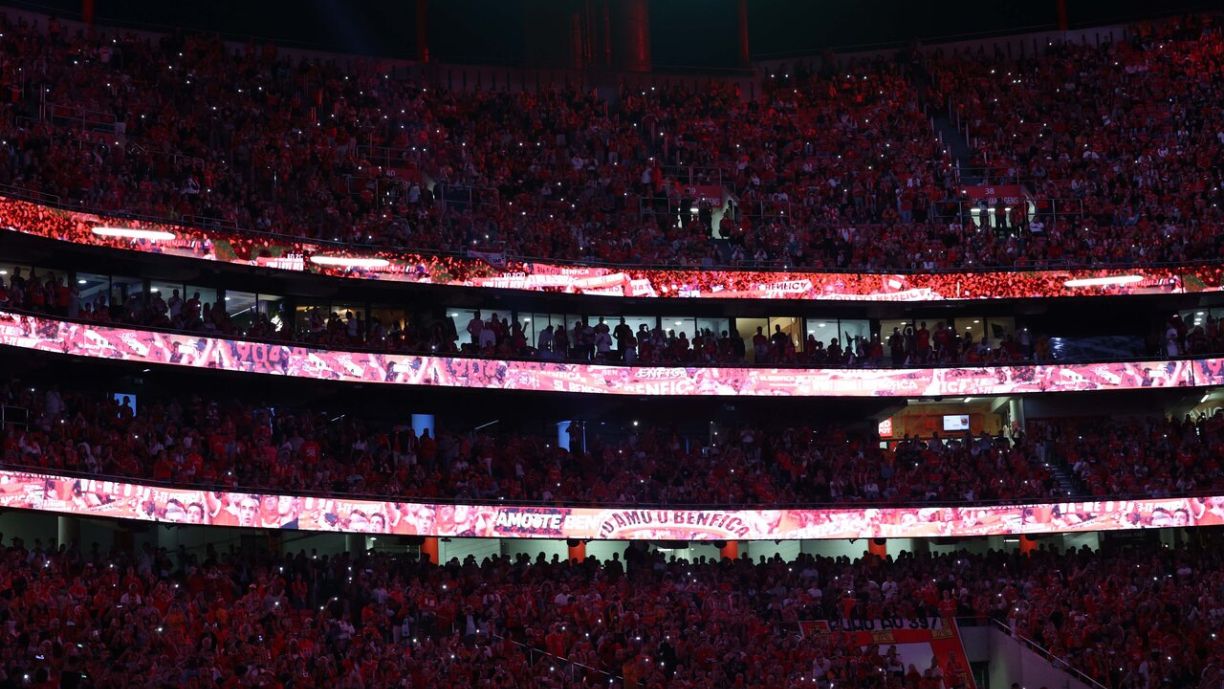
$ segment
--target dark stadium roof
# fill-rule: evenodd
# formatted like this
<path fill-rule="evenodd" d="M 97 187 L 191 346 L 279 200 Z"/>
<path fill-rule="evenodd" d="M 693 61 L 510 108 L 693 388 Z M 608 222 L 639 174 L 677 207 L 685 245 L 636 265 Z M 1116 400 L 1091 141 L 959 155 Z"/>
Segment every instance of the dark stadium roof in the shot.
<path fill-rule="evenodd" d="M 900 45 L 913 41 L 1057 28 L 1057 0 L 997 0 L 748 0 L 751 50 L 755 59 L 816 53 L 824 49 Z M 92 0 L 99 24 L 220 30 L 232 36 L 258 36 L 288 44 L 393 57 L 413 57 L 417 39 L 415 3 L 409 0 L 365 0 L 357 4 L 335 0 L 217 0 L 207 3 L 185 3 L 148 0 Z M 436 0 L 429 2 L 427 20 L 430 48 L 435 61 L 459 63 L 521 64 L 529 60 L 541 65 L 563 58 L 569 34 L 566 12 L 615 0 Z M 651 50 L 656 67 L 734 68 L 737 45 L 737 0 L 650 0 Z M 1066 2 L 1067 19 L 1072 28 L 1196 10 L 1219 9 L 1219 3 L 1206 0 L 1167 0 L 1158 4 L 1143 0 L 1074 0 Z M 81 16 L 82 0 L 40 0 L 32 2 L 8 2 L 3 4 L 77 19 Z"/>

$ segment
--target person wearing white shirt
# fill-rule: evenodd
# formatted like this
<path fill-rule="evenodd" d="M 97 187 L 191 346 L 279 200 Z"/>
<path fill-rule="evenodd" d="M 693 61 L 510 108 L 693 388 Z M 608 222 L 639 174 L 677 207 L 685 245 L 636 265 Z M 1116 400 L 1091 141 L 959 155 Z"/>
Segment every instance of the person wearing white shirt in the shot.
<path fill-rule="evenodd" d="M 479 331 L 478 344 L 481 349 L 496 347 L 496 332 L 492 325 L 491 321 L 485 324 L 483 328 Z"/>

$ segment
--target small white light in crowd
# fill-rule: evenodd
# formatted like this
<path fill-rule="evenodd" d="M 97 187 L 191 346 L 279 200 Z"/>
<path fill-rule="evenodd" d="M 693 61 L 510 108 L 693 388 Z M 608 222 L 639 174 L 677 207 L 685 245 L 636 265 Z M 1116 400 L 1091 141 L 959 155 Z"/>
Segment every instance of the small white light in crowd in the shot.
<path fill-rule="evenodd" d="M 389 261 L 383 258 L 365 257 L 353 257 L 322 255 L 314 255 L 310 257 L 310 262 L 318 265 L 368 269 L 371 268 L 380 268 L 389 266 Z"/>
<path fill-rule="evenodd" d="M 177 236 L 172 232 L 161 230 L 155 230 L 136 228 L 97 226 L 92 228 L 92 233 L 99 236 L 135 239 L 142 239 L 153 241 L 173 240 Z"/>

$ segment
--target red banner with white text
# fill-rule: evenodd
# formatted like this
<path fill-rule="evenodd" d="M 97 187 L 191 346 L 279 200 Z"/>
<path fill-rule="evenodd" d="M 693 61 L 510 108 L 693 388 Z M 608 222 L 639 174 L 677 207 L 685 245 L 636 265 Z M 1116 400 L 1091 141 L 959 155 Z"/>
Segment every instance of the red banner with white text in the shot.
<path fill-rule="evenodd" d="M 1190 526 L 1224 525 L 1224 497 L 1106 500 L 1006 505 L 892 508 L 708 509 L 625 508 L 439 504 L 363 498 L 303 496 L 160 486 L 112 479 L 96 479 L 14 470 L 0 470 L 0 508 L 39 510 L 47 512 L 185 524 L 419 536 L 623 540 L 749 540 L 950 537 L 1059 533 Z"/>

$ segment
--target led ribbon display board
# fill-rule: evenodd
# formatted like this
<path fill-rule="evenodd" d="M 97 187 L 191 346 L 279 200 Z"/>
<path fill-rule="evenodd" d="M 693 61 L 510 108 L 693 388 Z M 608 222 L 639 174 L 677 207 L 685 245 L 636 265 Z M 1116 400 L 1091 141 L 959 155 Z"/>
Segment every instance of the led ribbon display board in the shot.
<path fill-rule="evenodd" d="M 417 536 L 634 540 L 823 539 L 973 536 L 1037 534 L 1224 524 L 1224 496 L 957 507 L 782 509 L 735 510 L 457 505 L 250 493 L 167 487 L 0 469 L 0 507 L 172 523 Z"/>
<path fill-rule="evenodd" d="M 584 266 L 513 260 L 502 261 L 474 254 L 464 257 L 372 249 L 344 250 L 304 240 L 228 230 L 211 230 L 161 223 L 116 219 L 85 212 L 69 211 L 17 199 L 0 197 L 0 226 L 23 233 L 81 244 L 331 276 L 399 282 L 622 297 L 653 298 L 781 299 L 896 302 L 1215 292 L 1224 287 L 1224 265 L 1123 269 L 1030 270 L 914 274 L 882 274 L 834 272 L 668 269 Z"/>
<path fill-rule="evenodd" d="M 1001 395 L 1023 393 L 1197 387 L 1224 383 L 1224 359 L 904 369 L 778 369 L 759 367 L 643 367 L 344 351 L 80 323 L 0 311 L 0 345 L 54 353 L 131 362 L 336 381 L 443 387 L 627 395 L 895 397 Z"/>

